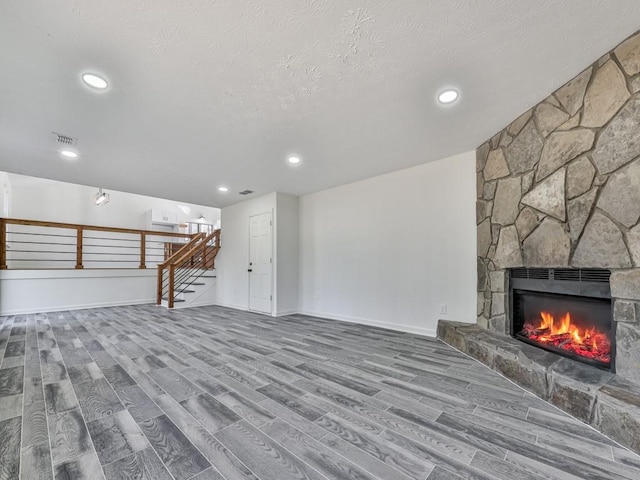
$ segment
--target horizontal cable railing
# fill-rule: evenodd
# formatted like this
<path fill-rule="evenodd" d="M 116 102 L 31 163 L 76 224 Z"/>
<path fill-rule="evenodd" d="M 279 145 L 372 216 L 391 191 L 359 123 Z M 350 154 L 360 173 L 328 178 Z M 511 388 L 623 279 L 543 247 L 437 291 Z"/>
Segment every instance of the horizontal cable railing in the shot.
<path fill-rule="evenodd" d="M 176 245 L 186 244 L 194 235 L 189 234 L 63 223 L 4 218 L 0 220 L 0 269 L 80 269 L 91 268 L 144 269 L 164 262 L 170 255 Z"/>
<path fill-rule="evenodd" d="M 164 262 L 158 265 L 157 305 L 161 303 L 163 299 L 167 301 L 168 307 L 172 309 L 177 296 L 188 291 L 206 271 L 215 268 L 215 258 L 220 248 L 220 230 L 216 230 L 209 235 L 199 234 Z"/>

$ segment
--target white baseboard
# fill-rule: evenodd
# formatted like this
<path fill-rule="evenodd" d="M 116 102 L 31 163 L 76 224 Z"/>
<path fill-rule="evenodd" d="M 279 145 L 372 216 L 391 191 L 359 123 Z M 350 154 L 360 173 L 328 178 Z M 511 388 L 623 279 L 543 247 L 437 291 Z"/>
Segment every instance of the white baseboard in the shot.
<path fill-rule="evenodd" d="M 436 337 L 436 329 L 430 328 L 425 328 L 387 322 L 383 322 L 374 320 L 357 317 L 352 317 L 341 315 L 332 314 L 324 312 L 316 312 L 312 311 L 298 310 L 296 313 L 328 319 L 377 327 L 397 331 L 432 337 Z"/>
<path fill-rule="evenodd" d="M 248 311 L 248 306 L 246 305 L 242 305 L 232 304 L 221 302 L 216 302 L 215 305 L 227 308 L 229 308 L 244 311 Z"/>
<path fill-rule="evenodd" d="M 105 307 L 147 304 L 155 304 L 155 299 L 142 299 L 140 300 L 134 300 L 125 302 L 121 301 L 107 302 L 103 302 L 87 304 L 63 305 L 57 305 L 49 307 L 40 307 L 36 309 L 31 308 L 10 310 L 0 310 L 0 315 L 3 316 L 28 314 L 43 313 L 66 311 L 87 309 Z"/>
<path fill-rule="evenodd" d="M 282 310 L 277 312 L 272 316 L 277 317 L 284 316 L 299 313 L 297 309 L 290 309 L 286 310 Z"/>
<path fill-rule="evenodd" d="M 209 305 L 214 305 L 244 311 L 251 311 L 247 305 L 239 305 L 231 304 L 220 302 L 216 302 Z M 291 309 L 287 310 L 284 310 L 270 314 L 261 312 L 252 312 L 257 313 L 265 315 L 269 315 L 273 317 L 277 317 L 289 315 L 293 314 L 298 313 L 298 309 Z"/>

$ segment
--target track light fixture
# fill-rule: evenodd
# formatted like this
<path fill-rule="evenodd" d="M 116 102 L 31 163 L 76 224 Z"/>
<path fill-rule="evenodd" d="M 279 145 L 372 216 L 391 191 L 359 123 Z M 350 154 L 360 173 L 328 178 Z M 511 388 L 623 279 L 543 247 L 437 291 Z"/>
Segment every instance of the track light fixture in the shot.
<path fill-rule="evenodd" d="M 109 201 L 109 194 L 102 191 L 102 188 L 100 188 L 98 193 L 95 196 L 95 204 L 99 206 L 107 204 Z"/>

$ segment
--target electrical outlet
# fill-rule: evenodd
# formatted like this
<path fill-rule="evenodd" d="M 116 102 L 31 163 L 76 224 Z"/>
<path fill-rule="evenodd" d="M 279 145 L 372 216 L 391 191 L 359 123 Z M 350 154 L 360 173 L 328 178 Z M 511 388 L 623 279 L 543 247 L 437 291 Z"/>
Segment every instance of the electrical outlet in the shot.
<path fill-rule="evenodd" d="M 442 314 L 446 314 L 447 312 L 447 305 L 445 304 L 441 304 L 439 313 Z"/>

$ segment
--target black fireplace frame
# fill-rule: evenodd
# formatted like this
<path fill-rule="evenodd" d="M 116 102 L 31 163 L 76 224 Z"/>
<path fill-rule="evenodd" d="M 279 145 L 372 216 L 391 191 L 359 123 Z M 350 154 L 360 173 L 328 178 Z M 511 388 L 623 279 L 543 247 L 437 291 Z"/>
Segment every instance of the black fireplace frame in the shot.
<path fill-rule="evenodd" d="M 569 295 L 576 297 L 597 298 L 611 301 L 611 363 L 606 366 L 592 363 L 585 359 L 580 359 L 564 354 L 568 358 L 615 373 L 616 341 L 616 330 L 613 318 L 613 304 L 609 279 L 611 274 L 609 270 L 603 269 L 542 268 L 510 268 L 508 293 L 509 331 L 510 335 L 518 340 L 555 353 L 561 354 L 551 349 L 545 348 L 536 342 L 528 342 L 514 331 L 514 290 L 542 293 Z"/>

